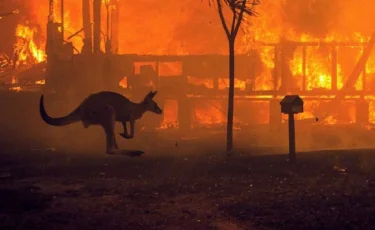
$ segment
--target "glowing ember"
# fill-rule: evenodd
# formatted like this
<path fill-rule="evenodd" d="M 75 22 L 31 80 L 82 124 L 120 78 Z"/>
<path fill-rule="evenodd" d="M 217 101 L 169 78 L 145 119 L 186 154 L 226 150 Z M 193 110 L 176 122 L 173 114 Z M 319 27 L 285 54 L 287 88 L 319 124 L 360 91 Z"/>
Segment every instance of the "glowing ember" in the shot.
<path fill-rule="evenodd" d="M 22 91 L 22 88 L 18 86 L 16 87 L 11 87 L 10 90 L 13 91 L 19 92 Z"/>
<path fill-rule="evenodd" d="M 45 80 L 39 80 L 35 82 L 35 84 L 40 85 L 44 85 L 45 84 Z"/>
<path fill-rule="evenodd" d="M 127 77 L 126 76 L 119 82 L 119 86 L 123 88 L 127 88 L 128 86 Z"/>

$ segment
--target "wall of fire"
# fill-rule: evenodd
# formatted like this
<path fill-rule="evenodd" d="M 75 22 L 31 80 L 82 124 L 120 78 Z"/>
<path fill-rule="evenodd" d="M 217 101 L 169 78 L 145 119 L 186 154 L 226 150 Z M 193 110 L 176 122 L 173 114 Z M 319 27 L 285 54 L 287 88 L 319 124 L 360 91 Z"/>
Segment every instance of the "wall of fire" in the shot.
<path fill-rule="evenodd" d="M 318 115 L 323 114 L 329 105 L 328 101 L 341 90 L 345 90 L 347 95 L 340 103 L 338 110 L 324 121 L 329 124 L 361 122 L 360 123 L 375 122 L 375 109 L 371 100 L 375 93 L 372 82 L 374 78 L 373 63 L 369 63 L 363 67 L 361 76 L 351 88 L 343 88 L 344 84 L 367 43 L 325 43 L 284 41 L 277 44 L 264 44 L 258 49 L 251 50 L 247 55 L 236 56 L 236 102 L 235 127 L 239 128 L 253 124 L 278 124 L 284 120 L 280 112 L 279 102 L 285 94 L 299 94 L 306 100 L 305 113 L 298 115 L 297 119 L 311 119 Z M 73 55 L 73 49 L 68 43 L 58 48 L 61 55 L 57 57 L 48 53 L 47 84 L 56 89 L 60 88 L 62 93 L 75 87 L 81 95 L 94 91 L 106 89 L 118 91 L 138 100 L 149 90 L 159 90 L 158 99 L 164 106 L 164 120 L 153 126 L 187 128 L 211 125 L 224 125 L 226 118 L 226 91 L 228 84 L 228 62 L 226 56 L 214 55 L 166 56 L 116 55 L 110 52 L 105 54 L 100 53 L 100 23 L 94 27 L 93 38 L 93 52 L 89 54 Z M 47 28 L 49 32 L 47 45 L 59 39 L 58 25 L 51 22 Z M 100 20 L 100 9 L 94 5 L 94 21 Z M 84 30 L 86 35 L 93 32 Z M 119 81 L 121 88 L 117 88 Z"/>

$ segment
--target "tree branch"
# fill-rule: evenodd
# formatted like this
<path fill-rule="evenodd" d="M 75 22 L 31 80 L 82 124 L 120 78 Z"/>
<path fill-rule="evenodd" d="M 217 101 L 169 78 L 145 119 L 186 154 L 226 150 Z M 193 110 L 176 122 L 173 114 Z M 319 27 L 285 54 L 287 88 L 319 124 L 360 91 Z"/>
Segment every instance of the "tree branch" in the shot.
<path fill-rule="evenodd" d="M 232 21 L 231 26 L 230 36 L 233 37 L 236 23 L 236 10 L 234 5 L 230 7 L 233 15 L 232 17 Z"/>
<path fill-rule="evenodd" d="M 231 35 L 228 28 L 226 23 L 225 20 L 222 10 L 222 7 L 221 0 L 217 0 L 218 8 L 218 10 L 220 18 L 222 24 L 228 39 L 232 36 Z"/>
<path fill-rule="evenodd" d="M 245 11 L 246 5 L 247 0 L 243 0 L 242 3 L 240 11 L 236 25 L 234 30 L 234 34 L 231 35 L 235 37 L 236 37 L 237 34 L 240 27 L 241 23 L 243 19 L 243 15 Z"/>

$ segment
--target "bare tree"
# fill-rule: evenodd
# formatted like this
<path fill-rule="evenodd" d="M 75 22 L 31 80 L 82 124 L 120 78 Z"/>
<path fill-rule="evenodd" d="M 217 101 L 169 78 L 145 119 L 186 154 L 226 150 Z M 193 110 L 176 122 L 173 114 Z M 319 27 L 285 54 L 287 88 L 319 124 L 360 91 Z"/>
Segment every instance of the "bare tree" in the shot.
<path fill-rule="evenodd" d="M 227 125 L 227 153 L 230 154 L 233 148 L 233 125 L 234 103 L 234 91 L 235 69 L 235 41 L 240 27 L 243 21 L 244 17 L 249 16 L 255 16 L 256 14 L 253 10 L 255 6 L 260 4 L 259 0 L 209 0 L 209 6 L 213 5 L 217 7 L 220 19 L 229 43 L 229 89 L 228 102 Z M 223 11 L 223 5 L 229 8 L 232 17 L 231 20 L 231 25 L 227 24 Z"/>

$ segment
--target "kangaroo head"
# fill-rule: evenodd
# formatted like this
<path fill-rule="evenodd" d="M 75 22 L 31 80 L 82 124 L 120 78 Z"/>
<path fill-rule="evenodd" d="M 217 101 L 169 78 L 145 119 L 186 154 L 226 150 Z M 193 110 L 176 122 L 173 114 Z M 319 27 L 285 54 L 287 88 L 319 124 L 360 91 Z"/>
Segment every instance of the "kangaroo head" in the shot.
<path fill-rule="evenodd" d="M 147 111 L 152 112 L 158 114 L 162 114 L 162 110 L 153 99 L 154 97 L 157 93 L 157 91 L 154 92 L 150 91 L 145 97 L 142 103 L 145 106 L 146 110 Z"/>

